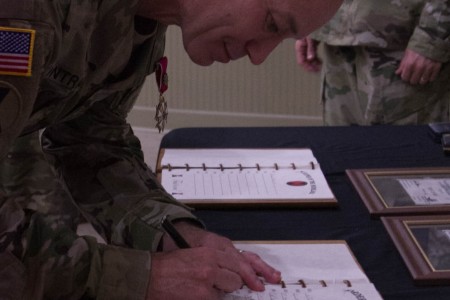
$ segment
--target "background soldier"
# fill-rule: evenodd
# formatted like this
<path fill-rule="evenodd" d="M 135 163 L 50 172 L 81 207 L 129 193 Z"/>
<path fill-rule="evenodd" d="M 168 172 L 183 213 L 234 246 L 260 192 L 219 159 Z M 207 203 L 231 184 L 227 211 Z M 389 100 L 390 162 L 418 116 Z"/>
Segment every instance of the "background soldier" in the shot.
<path fill-rule="evenodd" d="M 322 72 L 322 99 L 324 103 L 324 121 L 326 125 L 422 124 L 449 120 L 449 106 L 450 96 L 449 89 L 450 67 L 448 63 L 450 56 L 450 2 L 446 0 L 389 0 L 373 1 L 345 0 L 335 16 L 324 26 L 307 38 L 296 41 L 297 62 L 309 71 L 320 71 L 321 61 L 317 55 L 317 43 L 323 42 L 325 62 Z"/>

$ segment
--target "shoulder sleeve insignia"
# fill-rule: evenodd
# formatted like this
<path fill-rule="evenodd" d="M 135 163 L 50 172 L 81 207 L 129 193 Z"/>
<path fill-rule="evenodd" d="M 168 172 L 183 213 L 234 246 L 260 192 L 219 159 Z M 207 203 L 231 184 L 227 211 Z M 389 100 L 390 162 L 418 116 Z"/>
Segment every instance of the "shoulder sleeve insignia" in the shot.
<path fill-rule="evenodd" d="M 31 76 L 32 59 L 35 35 L 35 30 L 18 28 L 0 27 L 0 75 Z"/>

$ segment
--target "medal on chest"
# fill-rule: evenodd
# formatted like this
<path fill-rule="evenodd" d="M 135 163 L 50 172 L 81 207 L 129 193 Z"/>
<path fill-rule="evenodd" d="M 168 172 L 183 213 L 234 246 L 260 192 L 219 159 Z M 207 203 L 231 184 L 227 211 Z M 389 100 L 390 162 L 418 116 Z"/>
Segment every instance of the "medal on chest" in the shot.
<path fill-rule="evenodd" d="M 158 89 L 160 94 L 158 103 L 156 107 L 155 117 L 156 125 L 156 129 L 157 127 L 160 133 L 164 130 L 165 125 L 167 121 L 168 113 L 167 103 L 165 99 L 163 94 L 168 88 L 168 80 L 167 69 L 168 61 L 167 57 L 162 57 L 157 63 L 155 72 Z"/>

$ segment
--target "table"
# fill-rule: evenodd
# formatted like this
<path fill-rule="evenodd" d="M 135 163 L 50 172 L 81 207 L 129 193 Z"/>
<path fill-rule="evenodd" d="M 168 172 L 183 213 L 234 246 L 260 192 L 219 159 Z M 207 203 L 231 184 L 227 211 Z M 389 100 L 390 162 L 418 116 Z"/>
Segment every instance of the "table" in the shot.
<path fill-rule="evenodd" d="M 369 278 L 375 285 L 385 299 L 431 300 L 450 299 L 450 286 L 426 287 L 415 286 L 408 270 L 380 220 L 371 218 L 365 206 L 345 174 L 345 169 L 356 168 L 387 168 L 412 167 L 450 166 L 450 157 L 445 156 L 440 145 L 430 137 L 427 125 L 411 126 L 399 126 L 380 125 L 367 127 L 352 126 L 346 127 L 279 127 L 183 128 L 173 130 L 164 136 L 160 146 L 164 148 L 219 148 L 246 147 L 250 148 L 271 147 L 290 148 L 307 147 L 311 149 L 319 162 L 329 184 L 339 203 L 337 208 L 307 208 L 266 209 L 260 208 L 219 210 L 203 209 L 195 212 L 204 222 L 208 229 L 235 240 L 301 240 L 342 239 L 346 240 Z"/>

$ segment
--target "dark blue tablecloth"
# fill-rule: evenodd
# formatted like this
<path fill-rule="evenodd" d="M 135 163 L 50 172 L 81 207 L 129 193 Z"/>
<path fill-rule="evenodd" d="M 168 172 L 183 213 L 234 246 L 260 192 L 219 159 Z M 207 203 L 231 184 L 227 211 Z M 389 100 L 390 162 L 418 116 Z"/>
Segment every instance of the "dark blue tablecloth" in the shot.
<path fill-rule="evenodd" d="M 306 147 L 311 149 L 319 162 L 331 188 L 339 203 L 337 208 L 283 209 L 262 209 L 257 207 L 249 209 L 209 210 L 197 210 L 196 214 L 202 219 L 210 230 L 226 236 L 234 240 L 307 240 L 342 239 L 346 240 L 366 273 L 385 299 L 431 300 L 450 299 L 450 286 L 426 287 L 415 286 L 408 270 L 380 220 L 372 218 L 345 174 L 345 169 L 450 166 L 450 158 L 444 155 L 440 144 L 436 143 L 429 134 L 427 126 L 383 126 L 365 127 L 311 127 L 231 128 L 187 128 L 171 130 L 161 141 L 161 148 L 230 148 L 234 147 L 255 148 L 266 148 L 270 147 L 291 148 Z"/>

